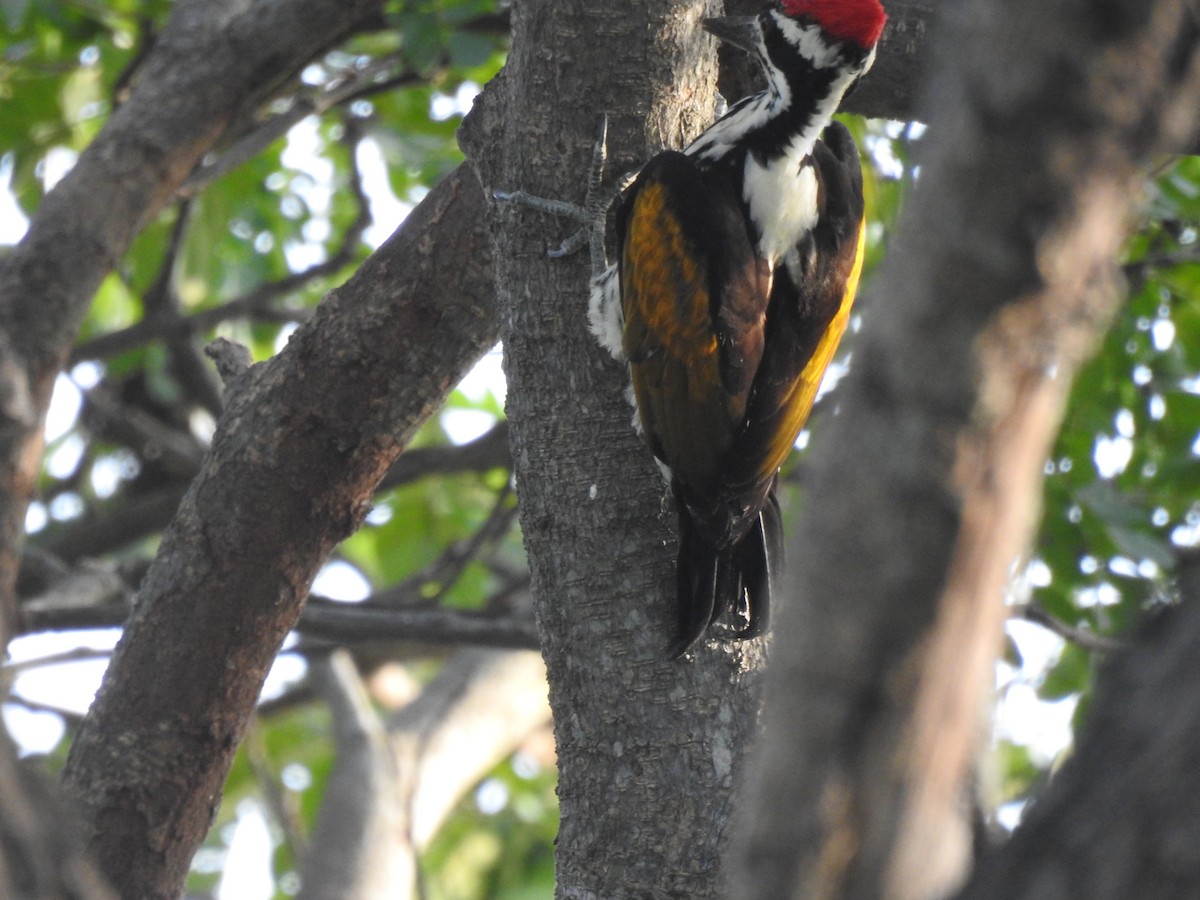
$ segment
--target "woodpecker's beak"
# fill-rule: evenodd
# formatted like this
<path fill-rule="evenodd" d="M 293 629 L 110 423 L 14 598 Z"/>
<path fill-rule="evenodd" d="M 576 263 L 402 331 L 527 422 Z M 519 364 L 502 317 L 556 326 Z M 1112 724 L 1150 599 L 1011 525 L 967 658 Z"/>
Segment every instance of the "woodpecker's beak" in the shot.
<path fill-rule="evenodd" d="M 752 54 L 756 53 L 761 42 L 761 32 L 757 17 L 747 16 L 729 16 L 702 19 L 702 27 L 719 39 Z"/>

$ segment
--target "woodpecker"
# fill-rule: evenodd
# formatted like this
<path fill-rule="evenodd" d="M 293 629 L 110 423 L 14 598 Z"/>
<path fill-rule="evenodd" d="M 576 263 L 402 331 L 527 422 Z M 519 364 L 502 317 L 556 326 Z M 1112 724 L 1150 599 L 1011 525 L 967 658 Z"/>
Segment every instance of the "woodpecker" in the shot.
<path fill-rule="evenodd" d="M 678 625 L 670 655 L 683 656 L 726 614 L 742 614 L 746 624 L 735 636 L 744 640 L 764 633 L 782 563 L 781 521 L 774 491 L 777 474 L 808 417 L 821 381 L 845 330 L 862 266 L 864 227 L 861 167 L 852 137 L 832 117 L 843 97 L 871 66 L 886 16 L 878 0 L 780 0 L 757 16 L 706 19 L 705 30 L 751 54 L 765 74 L 766 89 L 736 104 L 681 152 L 667 150 L 653 157 L 619 193 L 615 222 L 619 258 L 609 265 L 604 236 L 606 205 L 589 201 L 593 276 L 589 321 L 602 346 L 628 364 L 640 431 L 669 479 L 680 521 L 677 575 Z M 527 195 L 500 194 L 504 199 L 530 200 Z M 554 204 L 554 212 L 572 213 L 564 204 Z"/>

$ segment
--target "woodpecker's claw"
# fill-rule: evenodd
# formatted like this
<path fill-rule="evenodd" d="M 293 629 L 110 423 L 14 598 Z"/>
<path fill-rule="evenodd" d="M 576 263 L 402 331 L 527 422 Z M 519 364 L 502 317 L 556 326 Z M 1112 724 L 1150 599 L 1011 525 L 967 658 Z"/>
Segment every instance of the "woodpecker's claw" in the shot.
<path fill-rule="evenodd" d="M 590 223 L 591 218 L 586 208 L 572 203 L 536 196 L 520 190 L 510 192 L 498 190 L 493 190 L 493 198 L 505 202 L 510 202 L 555 215 L 585 223 Z"/>
<path fill-rule="evenodd" d="M 546 251 L 549 258 L 562 258 L 574 254 L 585 246 L 589 247 L 594 278 L 602 275 L 608 267 L 605 243 L 608 210 L 636 177 L 636 171 L 623 176 L 614 187 L 606 189 L 603 184 L 605 167 L 607 160 L 607 115 L 602 115 L 589 169 L 585 199 L 582 205 L 541 197 L 522 191 L 493 191 L 493 197 L 499 201 L 516 203 L 526 207 L 582 223 L 583 227 L 560 244 Z"/>
<path fill-rule="evenodd" d="M 592 215 L 586 207 L 567 202 L 542 197 L 520 190 L 511 192 L 494 190 L 493 197 L 498 201 L 515 203 L 525 207 L 583 223 L 582 227 L 556 247 L 550 247 L 546 252 L 547 257 L 556 259 L 567 257 L 577 252 L 588 243 L 591 231 Z"/>
<path fill-rule="evenodd" d="M 580 229 L 556 247 L 547 250 L 547 257 L 554 259 L 565 258 L 576 253 L 589 243 L 591 235 L 591 227 L 586 227 Z"/>

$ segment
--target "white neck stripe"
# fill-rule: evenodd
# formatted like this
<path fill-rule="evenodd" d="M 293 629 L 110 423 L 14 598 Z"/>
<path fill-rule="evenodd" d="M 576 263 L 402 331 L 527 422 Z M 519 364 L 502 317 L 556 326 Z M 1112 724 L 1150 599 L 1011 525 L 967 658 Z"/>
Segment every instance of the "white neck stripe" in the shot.
<path fill-rule="evenodd" d="M 803 26 L 778 11 L 771 11 L 770 15 L 785 39 L 804 57 L 810 61 L 815 68 L 823 69 L 834 67 L 842 61 L 840 49 L 827 43 L 822 34 L 820 27 L 816 25 Z"/>

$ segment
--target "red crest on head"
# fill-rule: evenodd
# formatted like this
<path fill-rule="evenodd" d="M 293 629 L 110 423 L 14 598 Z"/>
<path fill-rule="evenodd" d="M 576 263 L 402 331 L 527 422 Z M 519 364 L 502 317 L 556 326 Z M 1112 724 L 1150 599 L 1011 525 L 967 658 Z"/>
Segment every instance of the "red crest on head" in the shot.
<path fill-rule="evenodd" d="M 805 17 L 814 21 L 828 34 L 836 39 L 852 41 L 864 49 L 871 49 L 878 41 L 886 20 L 886 15 L 879 0 L 782 0 L 783 12 L 790 17 Z"/>

